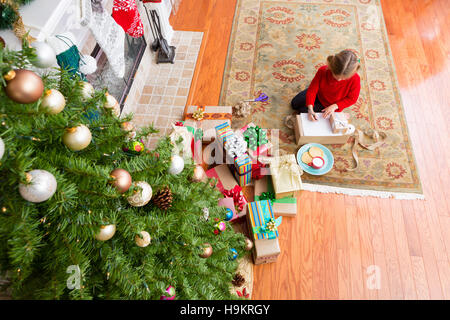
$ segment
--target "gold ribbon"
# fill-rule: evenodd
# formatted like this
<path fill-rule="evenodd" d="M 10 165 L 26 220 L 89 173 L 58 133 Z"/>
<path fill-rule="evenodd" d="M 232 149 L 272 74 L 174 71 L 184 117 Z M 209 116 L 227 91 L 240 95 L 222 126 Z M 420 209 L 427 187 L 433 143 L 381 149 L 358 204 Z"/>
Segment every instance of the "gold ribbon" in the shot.
<path fill-rule="evenodd" d="M 387 136 L 384 132 L 377 132 L 379 131 L 369 129 L 368 131 L 364 132 L 360 129 L 356 129 L 354 135 L 354 143 L 352 147 L 352 155 L 356 165 L 355 167 L 350 169 L 348 168 L 344 169 L 347 171 L 354 171 L 358 168 L 359 164 L 359 159 L 357 151 L 358 144 L 362 147 L 367 150 L 372 151 L 379 147 L 385 140 Z M 370 144 L 366 144 L 362 142 L 365 134 L 374 140 L 374 143 Z"/>

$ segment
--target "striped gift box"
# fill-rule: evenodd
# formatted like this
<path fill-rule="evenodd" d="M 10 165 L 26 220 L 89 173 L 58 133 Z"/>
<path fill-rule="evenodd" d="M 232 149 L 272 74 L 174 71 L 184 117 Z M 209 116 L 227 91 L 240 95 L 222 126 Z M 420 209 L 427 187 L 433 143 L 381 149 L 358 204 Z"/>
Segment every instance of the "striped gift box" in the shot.
<path fill-rule="evenodd" d="M 234 165 L 233 172 L 238 183 L 241 187 L 245 186 L 251 183 L 252 181 L 251 177 L 252 175 L 252 161 L 248 154 L 245 154 L 240 157 L 235 158 L 234 161 Z"/>
<path fill-rule="evenodd" d="M 253 234 L 254 240 L 267 239 L 273 239 L 278 238 L 279 235 L 276 227 L 274 231 L 255 231 L 258 230 L 263 230 L 271 220 L 275 222 L 277 226 L 281 223 L 282 217 L 275 219 L 274 216 L 271 204 L 269 200 L 258 201 L 252 202 L 248 204 L 248 221 Z"/>
<path fill-rule="evenodd" d="M 227 122 L 225 122 L 215 127 L 216 135 L 216 136 L 218 140 L 222 146 L 223 148 L 226 143 L 227 138 L 233 135 L 234 135 L 234 133 L 231 128 L 229 123 Z"/>

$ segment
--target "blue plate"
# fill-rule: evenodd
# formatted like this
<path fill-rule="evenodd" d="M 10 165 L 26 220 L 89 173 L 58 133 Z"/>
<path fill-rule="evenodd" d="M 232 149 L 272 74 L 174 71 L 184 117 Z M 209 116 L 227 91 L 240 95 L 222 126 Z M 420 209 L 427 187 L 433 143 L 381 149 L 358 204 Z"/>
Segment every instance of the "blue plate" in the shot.
<path fill-rule="evenodd" d="M 327 173 L 332 169 L 334 162 L 334 158 L 330 150 L 324 146 L 320 144 L 314 143 L 310 143 L 304 145 L 298 150 L 296 158 L 298 163 L 304 171 L 312 175 L 323 175 Z M 323 151 L 324 155 L 325 164 L 322 168 L 318 169 L 314 169 L 314 168 L 309 166 L 301 161 L 301 157 L 303 153 L 308 151 L 313 146 L 320 148 Z"/>

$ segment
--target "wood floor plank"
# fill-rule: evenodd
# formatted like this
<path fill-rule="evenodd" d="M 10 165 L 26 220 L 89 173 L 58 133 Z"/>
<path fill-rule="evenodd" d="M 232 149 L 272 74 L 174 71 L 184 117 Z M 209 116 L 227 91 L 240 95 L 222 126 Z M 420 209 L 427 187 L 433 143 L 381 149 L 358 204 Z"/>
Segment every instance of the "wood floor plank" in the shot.
<path fill-rule="evenodd" d="M 300 282 L 298 299 L 303 299 L 308 300 L 312 299 L 312 289 L 313 285 L 312 280 L 312 272 L 313 268 L 312 257 L 312 249 L 313 245 L 312 238 L 312 216 L 311 218 L 313 204 L 311 198 L 311 193 L 307 192 L 303 192 L 299 199 L 299 210 L 297 218 L 299 228 L 300 241 L 299 245 L 300 249 L 300 260 L 299 267 L 301 274 Z"/>
<path fill-rule="evenodd" d="M 348 237 L 346 221 L 346 210 L 345 201 L 344 197 L 335 197 L 334 202 L 334 211 L 336 223 L 335 224 L 336 245 L 338 264 L 337 268 L 338 274 L 338 283 L 339 299 L 351 299 L 351 288 L 350 283 L 351 279 L 350 272 L 350 266 L 348 244 Z"/>
<path fill-rule="evenodd" d="M 356 207 L 349 207 L 346 212 L 347 230 L 348 239 L 349 257 L 350 264 L 351 286 L 351 291 L 352 299 L 365 299 L 364 290 L 364 283 L 362 271 L 361 258 L 361 249 L 359 235 L 359 231 L 357 211 Z"/>
<path fill-rule="evenodd" d="M 450 300 L 450 262 L 447 260 L 438 260 L 437 263 L 439 271 L 440 278 L 444 296 L 444 299 L 449 300 Z"/>
<path fill-rule="evenodd" d="M 330 210 L 331 208 L 335 208 L 334 199 L 326 196 L 324 200 L 324 230 L 323 228 L 324 236 L 324 260 L 325 278 L 324 276 L 325 284 L 325 294 L 324 298 L 335 300 L 339 298 L 338 271 L 337 242 L 336 244 L 336 221 L 335 210 Z"/>
<path fill-rule="evenodd" d="M 423 260 L 421 257 L 413 256 L 411 258 L 414 280 L 417 293 L 417 298 L 421 300 L 428 299 L 430 299 L 428 284 L 424 265 Z"/>
<path fill-rule="evenodd" d="M 313 201 L 314 207 L 312 210 L 312 257 L 313 267 L 312 280 L 313 290 L 312 294 L 314 299 L 325 299 L 325 282 L 324 275 L 325 277 L 324 253 L 325 249 L 324 244 L 324 223 L 325 207 L 322 200 L 324 195 L 315 193 L 313 195 Z"/>

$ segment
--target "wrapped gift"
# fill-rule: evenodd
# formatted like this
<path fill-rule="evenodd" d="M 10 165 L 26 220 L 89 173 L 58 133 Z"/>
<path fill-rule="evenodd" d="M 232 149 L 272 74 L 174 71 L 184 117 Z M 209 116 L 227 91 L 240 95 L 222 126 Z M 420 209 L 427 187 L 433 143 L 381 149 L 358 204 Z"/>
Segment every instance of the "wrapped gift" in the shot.
<path fill-rule="evenodd" d="M 202 164 L 202 144 L 203 130 L 194 126 L 187 126 L 184 121 L 177 121 L 173 126 L 174 130 L 171 136 L 172 143 L 176 144 L 176 140 L 178 137 L 180 131 L 185 129 L 174 129 L 177 127 L 185 127 L 190 134 L 191 132 L 192 138 L 190 139 L 190 144 L 191 154 L 194 160 L 194 163 L 198 164 Z M 183 143 L 184 147 L 183 149 L 188 147 L 189 141 L 186 141 L 183 137 Z"/>
<path fill-rule="evenodd" d="M 232 221 L 238 218 L 238 216 L 236 213 L 236 211 L 233 198 L 226 197 L 218 200 L 218 206 L 224 207 L 230 210 L 231 210 L 232 216 L 230 219 L 225 219 L 227 218 L 223 219 L 227 221 Z"/>
<path fill-rule="evenodd" d="M 270 167 L 275 195 L 276 199 L 280 199 L 286 197 L 293 197 L 296 191 L 302 190 L 301 169 L 297 162 L 294 154 L 288 154 L 286 155 L 270 158 Z"/>
<path fill-rule="evenodd" d="M 254 201 L 267 200 L 271 200 L 274 215 L 295 217 L 297 213 L 297 199 L 294 197 L 286 197 L 278 199 L 275 198 L 275 194 L 270 176 L 265 176 L 258 180 L 254 182 Z"/>
<path fill-rule="evenodd" d="M 235 158 L 234 161 L 233 165 L 231 165 L 233 172 L 234 175 L 240 186 L 245 186 L 251 183 L 252 181 L 252 161 L 249 156 L 248 154 L 245 154 L 240 157 Z"/>
<path fill-rule="evenodd" d="M 263 200 L 259 201 L 255 201 L 248 204 L 248 211 L 247 217 L 251 233 L 254 240 L 269 239 L 274 239 L 279 236 L 277 228 L 282 222 L 282 217 L 274 218 L 271 202 L 268 200 Z"/>
<path fill-rule="evenodd" d="M 253 123 L 249 123 L 249 124 L 240 129 L 239 131 L 243 136 L 247 143 L 248 147 L 247 151 L 252 158 L 256 158 L 260 156 L 265 156 L 268 154 L 268 150 L 273 146 L 270 142 L 267 137 L 267 130 L 262 129 Z"/>
<path fill-rule="evenodd" d="M 225 122 L 231 125 L 232 113 L 232 107 L 230 106 L 189 106 L 186 113 L 185 118 L 186 125 L 191 125 L 195 124 L 197 128 L 202 129 L 204 134 L 202 138 L 202 142 L 210 142 L 215 139 L 216 136 L 215 127 Z"/>
<path fill-rule="evenodd" d="M 308 113 L 302 113 L 297 115 L 294 124 L 294 128 L 297 146 L 299 146 L 308 143 L 333 144 L 345 144 L 355 131 L 355 127 L 349 123 L 347 133 L 334 133 L 330 124 L 330 120 L 323 118 L 322 113 L 317 113 L 318 117 L 318 121 L 312 121 L 308 119 Z"/>
<path fill-rule="evenodd" d="M 224 196 L 227 197 L 233 198 L 238 217 L 239 218 L 245 216 L 247 212 L 247 201 L 244 196 L 242 189 L 237 183 L 230 170 L 226 164 L 222 164 L 215 167 L 206 171 L 206 175 L 211 178 L 215 178 L 217 181 L 216 187 L 221 191 Z"/>
<path fill-rule="evenodd" d="M 347 114 L 342 112 L 334 112 L 330 114 L 329 120 L 332 130 L 332 132 L 335 133 L 346 134 L 349 129 L 349 125 L 348 118 Z"/>
<path fill-rule="evenodd" d="M 220 147 L 224 148 L 226 144 L 228 139 L 234 136 L 234 133 L 229 123 L 225 122 L 215 127 L 215 131 L 216 137 Z"/>
<path fill-rule="evenodd" d="M 279 244 L 278 238 L 274 239 L 265 240 L 255 240 L 252 254 L 254 263 L 256 265 L 268 263 L 273 263 L 277 261 L 277 259 L 281 252 Z"/>

